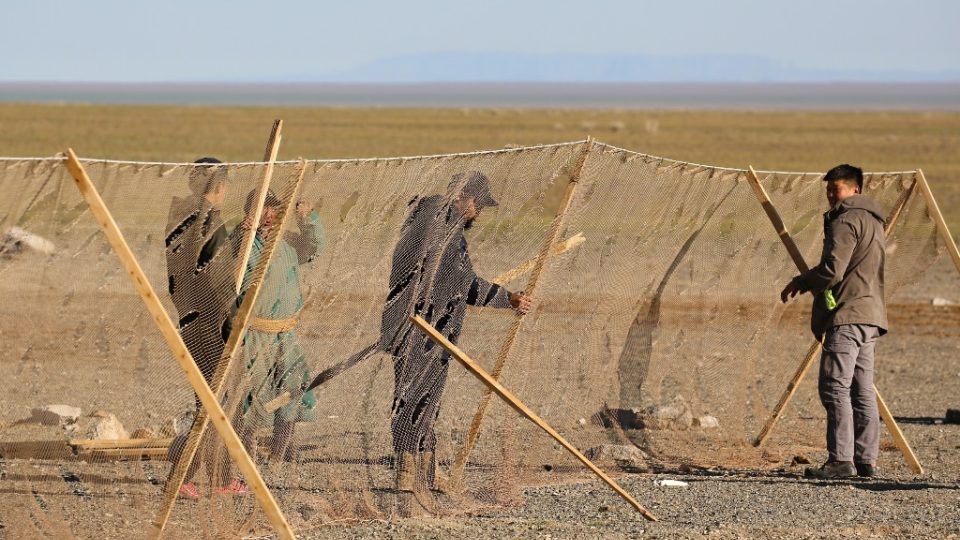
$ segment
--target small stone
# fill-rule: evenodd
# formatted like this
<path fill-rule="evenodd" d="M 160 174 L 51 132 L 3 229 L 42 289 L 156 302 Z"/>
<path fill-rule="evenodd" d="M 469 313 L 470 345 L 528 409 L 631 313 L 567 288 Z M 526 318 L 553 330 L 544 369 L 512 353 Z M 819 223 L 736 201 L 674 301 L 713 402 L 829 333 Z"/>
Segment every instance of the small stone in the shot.
<path fill-rule="evenodd" d="M 932 306 L 949 306 L 956 305 L 956 302 L 943 298 L 938 297 L 934 297 L 931 301 Z"/>
<path fill-rule="evenodd" d="M 5 232 L 3 239 L 0 239 L 0 253 L 16 253 L 28 249 L 42 253 L 49 254 L 53 253 L 56 249 L 54 244 L 48 240 L 37 235 L 29 232 L 19 227 L 12 227 Z"/>
<path fill-rule="evenodd" d="M 81 410 L 80 408 L 62 404 L 53 404 L 39 408 L 35 408 L 31 410 L 31 420 L 43 425 L 66 425 L 75 423 L 81 415 Z"/>
<path fill-rule="evenodd" d="M 115 415 L 106 411 L 99 410 L 89 415 L 93 420 L 88 427 L 86 431 L 87 438 L 92 439 L 128 439 L 129 435 Z"/>
<path fill-rule="evenodd" d="M 664 430 L 685 430 L 692 426 L 693 422 L 693 416 L 689 406 L 681 396 L 677 396 L 672 402 L 664 404 L 650 406 L 643 412 L 642 422 L 646 428 Z"/>
<path fill-rule="evenodd" d="M 811 460 L 806 456 L 801 454 L 793 457 L 791 461 L 791 466 L 810 464 Z"/>
<path fill-rule="evenodd" d="M 703 415 L 693 419 L 693 426 L 698 427 L 705 429 L 714 429 L 719 427 L 719 421 L 716 417 L 708 415 Z"/>
<path fill-rule="evenodd" d="M 154 433 L 150 428 L 145 428 L 141 427 L 133 431 L 130 438 L 137 439 L 148 439 L 156 437 Z"/>
<path fill-rule="evenodd" d="M 608 460 L 616 462 L 619 466 L 624 467 L 638 469 L 646 468 L 649 458 L 640 448 L 632 445 L 624 445 L 607 444 L 590 448 L 584 454 L 590 459 L 599 461 Z"/>

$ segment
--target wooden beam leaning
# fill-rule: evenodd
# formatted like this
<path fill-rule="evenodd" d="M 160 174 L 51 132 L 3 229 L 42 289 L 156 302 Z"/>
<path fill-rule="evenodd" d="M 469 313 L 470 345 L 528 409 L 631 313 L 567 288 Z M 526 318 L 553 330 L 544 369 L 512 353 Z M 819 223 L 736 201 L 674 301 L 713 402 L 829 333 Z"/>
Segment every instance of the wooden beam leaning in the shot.
<path fill-rule="evenodd" d="M 754 442 L 754 446 L 760 446 L 768 437 L 774 426 L 782 415 L 783 410 L 796 391 L 800 382 L 821 349 L 821 343 L 815 343 L 808 351 L 807 355 L 791 381 L 773 413 Z M 754 191 L 789 252 L 791 244 L 800 260 L 793 259 L 801 273 L 809 270 L 789 233 L 785 229 L 783 222 L 762 186 L 756 173 L 751 165 L 747 174 L 748 180 L 754 187 Z M 887 414 L 881 416 L 907 462 L 916 473 L 921 474 L 923 469 L 888 409 Z M 885 236 L 889 235 L 913 192 L 914 182 L 899 199 L 885 226 Z M 878 404 L 885 402 L 874 384 Z"/>
<path fill-rule="evenodd" d="M 800 383 L 807 373 L 815 360 L 819 355 L 822 348 L 822 343 L 816 340 L 810 347 L 801 364 L 788 384 L 785 390 L 770 416 L 753 442 L 754 447 L 760 447 L 766 440 L 781 417 L 786 406 L 796 392 Z"/>
<path fill-rule="evenodd" d="M 917 169 L 917 181 L 926 200 L 931 218 L 935 223 L 958 272 L 960 272 L 960 251 L 943 217 L 938 205 L 921 169 Z"/>
<path fill-rule="evenodd" d="M 213 391 L 219 402 L 225 392 L 224 384 L 231 370 L 250 321 L 264 275 L 272 258 L 296 197 L 295 196 L 306 170 L 305 163 L 301 161 L 296 185 L 273 233 L 267 241 L 243 300 L 233 320 L 231 333 L 228 338 L 211 382 Z M 185 480 L 187 471 L 199 448 L 210 419 L 206 411 L 202 408 L 197 413 L 179 460 L 174 467 L 165 487 L 162 505 L 152 525 L 151 538 L 158 538 L 165 527 L 177 498 L 180 487 Z M 234 413 L 235 407 L 232 399 L 226 410 Z"/>
<path fill-rule="evenodd" d="M 588 137 L 571 174 L 559 210 L 551 225 L 547 237 L 531 271 L 531 275 L 524 293 L 532 297 L 536 291 L 548 257 L 566 220 L 566 216 L 585 164 L 594 143 L 593 137 Z M 488 390 L 483 395 L 470 425 L 466 439 L 456 456 L 451 473 L 450 482 L 453 487 L 462 486 L 462 482 L 467 460 L 475 445 L 481 424 L 492 397 L 492 391 Z M 524 321 L 524 315 L 519 315 L 515 319 L 506 339 L 503 344 L 491 374 L 495 381 L 499 379 Z"/>
<path fill-rule="evenodd" d="M 158 298 L 109 211 L 72 149 L 67 149 L 66 166 L 104 233 L 164 337 L 173 354 L 204 407 L 209 412 L 216 428 L 226 444 L 231 456 L 246 478 L 257 499 L 280 538 L 289 539 L 294 538 L 292 531 L 276 502 L 264 483 L 252 460 L 248 455 L 182 339 L 176 327 Z"/>
<path fill-rule="evenodd" d="M 254 223 L 259 223 L 266 197 L 272 177 L 273 171 L 281 140 L 282 120 L 277 118 L 274 122 L 265 152 L 264 160 L 267 164 L 261 184 L 258 191 L 257 201 L 253 215 L 258 217 Z M 241 256 L 236 272 L 236 293 L 240 292 L 242 285 L 243 278 L 254 242 L 256 227 L 254 226 L 246 233 L 240 252 Z"/>
<path fill-rule="evenodd" d="M 512 269 L 502 273 L 493 278 L 492 282 L 503 285 L 532 270 L 536 265 L 538 258 L 533 258 L 519 265 Z M 581 232 L 573 236 L 562 242 L 554 244 L 549 256 L 558 256 L 582 244 L 586 239 Z"/>
<path fill-rule="evenodd" d="M 411 321 L 419 327 L 435 342 L 446 350 L 485 385 L 491 392 L 496 394 L 504 400 L 507 404 L 546 432 L 594 473 L 648 520 L 657 522 L 657 518 L 591 461 L 580 452 L 546 422 L 530 409 L 520 400 L 455 345 L 448 340 L 425 320 L 418 316 L 410 316 Z"/>

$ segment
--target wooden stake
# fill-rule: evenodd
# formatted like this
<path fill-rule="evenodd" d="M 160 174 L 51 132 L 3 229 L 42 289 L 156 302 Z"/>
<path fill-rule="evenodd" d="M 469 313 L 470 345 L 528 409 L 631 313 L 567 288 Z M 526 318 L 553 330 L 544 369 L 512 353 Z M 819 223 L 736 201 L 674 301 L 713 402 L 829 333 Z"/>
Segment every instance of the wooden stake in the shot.
<path fill-rule="evenodd" d="M 239 438 L 235 432 L 174 325 L 125 240 L 117 225 L 72 149 L 67 149 L 66 165 L 104 233 L 131 279 L 180 366 L 204 407 L 208 411 L 218 432 L 223 439 L 231 456 L 246 478 L 257 499 L 280 538 L 289 539 L 295 538 L 290 527 L 251 459 L 244 449 Z"/>
<path fill-rule="evenodd" d="M 912 471 L 916 474 L 920 475 L 924 472 L 923 468 L 895 420 L 886 403 L 874 384 L 876 392 L 877 402 L 880 417 L 884 422 L 892 436 L 896 444 L 901 451 Z"/>
<path fill-rule="evenodd" d="M 776 406 L 773 412 L 752 444 L 756 447 L 761 446 L 769 436 L 773 428 L 778 422 L 787 404 L 792 398 L 798 388 L 800 383 L 814 362 L 819 356 L 822 346 L 820 342 L 816 341 L 810 347 L 801 364 L 788 384 L 786 389 Z"/>
<path fill-rule="evenodd" d="M 224 384 L 235 365 L 235 359 L 242 343 L 243 337 L 246 333 L 265 273 L 272 258 L 296 198 L 296 192 L 304 176 L 306 168 L 305 162 L 301 160 L 298 178 L 287 204 L 265 245 L 259 261 L 240 307 L 235 315 L 232 328 L 211 382 L 215 394 L 219 400 L 224 392 Z M 151 538 L 158 538 L 165 527 L 177 498 L 180 487 L 185 480 L 187 471 L 199 448 L 210 418 L 202 408 L 197 414 L 178 462 L 174 466 L 164 490 L 164 499 L 159 512 L 152 523 L 153 527 Z M 227 410 L 235 411 L 238 403 L 239 396 L 235 396 L 227 406 Z M 214 463 L 218 464 L 220 460 L 215 458 Z M 243 389 L 243 384 L 236 389 Z"/>
<path fill-rule="evenodd" d="M 656 517 L 641 505 L 635 499 L 591 461 L 580 452 L 546 422 L 529 408 L 454 344 L 449 341 L 425 320 L 417 315 L 409 318 L 419 327 L 435 342 L 444 348 L 485 385 L 491 393 L 495 393 L 520 414 L 531 421 L 547 433 L 586 466 L 647 519 L 651 521 L 657 521 Z"/>
<path fill-rule="evenodd" d="M 266 197 L 272 177 L 275 162 L 278 152 L 281 139 L 282 120 L 278 119 L 274 122 L 265 152 L 264 160 L 267 164 L 257 197 L 257 202 L 253 214 L 256 218 L 252 226 L 245 236 L 240 252 L 241 256 L 237 269 L 236 286 L 236 292 L 240 294 L 243 278 L 253 245 L 257 227 L 260 221 Z"/>
<path fill-rule="evenodd" d="M 935 223 L 941 235 L 947 250 L 950 254 L 956 268 L 960 273 L 960 252 L 944 219 L 938 205 L 921 169 L 917 169 L 917 181 L 926 200 L 931 218 Z"/>
<path fill-rule="evenodd" d="M 174 439 L 172 438 L 142 438 L 138 439 L 73 439 L 68 441 L 68 444 L 81 450 L 108 449 L 141 448 L 168 448 Z"/>
<path fill-rule="evenodd" d="M 799 270 L 804 273 L 809 270 L 790 234 L 785 229 L 783 222 L 762 186 L 754 170 L 751 165 L 748 174 L 748 179 L 753 186 L 755 193 Z M 812 345 L 800 366 L 784 392 L 774 411 L 754 441 L 754 446 L 759 446 L 763 444 L 780 418 L 787 404 L 795 393 L 798 386 L 821 349 L 821 343 L 817 342 Z M 913 470 L 919 474 L 922 470 L 916 457 L 888 409 L 886 415 L 881 415 L 888 429 L 894 437 L 906 460 Z M 903 209 L 911 197 L 916 182 L 913 183 L 901 197 L 885 225 L 885 236 L 889 236 Z M 883 402 L 882 396 L 874 386 L 878 404 Z"/>
<path fill-rule="evenodd" d="M 778 212 L 771 202 L 754 169 L 750 165 L 747 177 L 749 183 L 753 189 L 757 198 L 774 227 L 777 233 L 795 264 L 801 273 L 808 271 L 809 267 L 800 252 L 796 244 L 787 230 Z"/>
<path fill-rule="evenodd" d="M 592 138 L 588 138 L 568 182 L 560 208 L 552 223 L 543 247 L 538 256 L 531 272 L 531 276 L 524 293 L 532 297 L 536 291 L 549 254 L 566 220 L 566 215 L 571 203 L 581 174 L 594 143 Z M 488 390 L 483 395 L 470 425 L 466 440 L 457 455 L 452 469 L 450 481 L 455 488 L 461 486 L 467 460 L 476 443 L 482 421 L 490 402 L 492 393 Z M 524 315 L 518 315 L 515 320 L 501 349 L 492 372 L 492 377 L 497 381 L 501 375 L 524 320 Z"/>
<path fill-rule="evenodd" d="M 534 268 L 538 259 L 534 258 L 523 263 L 508 271 L 504 272 L 493 278 L 492 282 L 502 285 L 507 283 L 526 273 Z M 558 256 L 580 245 L 586 240 L 582 233 L 577 234 L 560 243 L 554 244 L 549 256 Z"/>

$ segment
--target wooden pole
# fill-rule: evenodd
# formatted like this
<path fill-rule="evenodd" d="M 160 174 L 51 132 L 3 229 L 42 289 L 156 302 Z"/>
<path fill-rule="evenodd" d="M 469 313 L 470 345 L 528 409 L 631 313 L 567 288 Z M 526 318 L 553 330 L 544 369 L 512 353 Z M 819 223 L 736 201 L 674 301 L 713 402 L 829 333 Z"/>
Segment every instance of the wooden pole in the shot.
<path fill-rule="evenodd" d="M 266 197 L 272 177 L 275 162 L 281 140 L 282 119 L 278 119 L 274 121 L 265 152 L 264 160 L 267 164 L 257 197 L 257 201 L 253 215 L 255 219 L 252 226 L 245 236 L 240 252 L 241 258 L 238 263 L 236 278 L 236 293 L 240 292 L 244 275 L 253 245 L 257 226 L 260 221 Z"/>
<path fill-rule="evenodd" d="M 231 425 L 174 325 L 125 240 L 117 225 L 72 149 L 67 149 L 66 165 L 104 233 L 131 279 L 180 366 L 204 407 L 209 412 L 217 430 L 227 446 L 229 453 L 246 478 L 257 499 L 280 538 L 289 539 L 294 538 L 292 530 Z"/>
<path fill-rule="evenodd" d="M 912 471 L 916 474 L 923 474 L 924 471 L 922 466 L 895 420 L 887 405 L 875 385 L 878 409 L 880 417 L 884 422 L 892 436 L 897 446 L 901 451 Z"/>
<path fill-rule="evenodd" d="M 819 356 L 822 346 L 821 342 L 815 341 L 810 347 L 801 364 L 788 384 L 786 389 L 776 406 L 773 412 L 752 444 L 756 447 L 761 446 L 769 436 L 773 428 L 778 422 L 787 404 L 792 398 L 803 379 L 815 360 Z"/>
<path fill-rule="evenodd" d="M 546 239 L 533 267 L 529 281 L 524 293 L 532 297 L 536 291 L 549 254 L 566 220 L 566 216 L 586 161 L 594 143 L 592 138 L 588 138 L 571 174 L 558 212 L 552 223 Z M 470 425 L 466 440 L 456 456 L 450 479 L 452 487 L 461 486 L 467 460 L 475 445 L 483 419 L 490 402 L 492 393 L 488 390 L 483 395 Z M 518 315 L 515 320 L 501 349 L 492 372 L 492 377 L 497 381 L 501 375 L 524 320 L 524 315 Z"/>
<path fill-rule="evenodd" d="M 306 169 L 305 162 L 301 162 L 299 175 L 294 190 L 280 216 L 278 222 L 266 243 L 259 261 L 240 307 L 235 315 L 232 328 L 211 382 L 214 393 L 219 400 L 224 392 L 224 383 L 235 363 L 236 357 L 250 321 L 264 275 L 272 258 L 295 200 L 296 191 L 302 181 Z M 158 513 L 152 524 L 151 538 L 157 538 L 161 535 L 175 504 L 180 487 L 185 480 L 187 471 L 199 448 L 210 418 L 204 409 L 198 411 L 179 459 L 174 465 L 164 491 L 164 500 Z M 234 411 L 235 407 L 232 399 L 226 410 Z M 218 458 L 214 463 L 220 463 Z M 255 222 L 253 230 L 257 227 Z"/>
<path fill-rule="evenodd" d="M 921 169 L 917 169 L 917 181 L 926 200 L 931 218 L 935 223 L 958 272 L 960 272 L 960 252 L 944 219 L 938 205 Z"/>
<path fill-rule="evenodd" d="M 651 521 L 657 521 L 656 517 L 641 505 L 628 493 L 612 479 L 557 432 L 546 422 L 529 408 L 506 388 L 455 345 L 448 340 L 425 320 L 417 315 L 409 318 L 419 327 L 435 342 L 444 348 L 485 385 L 491 393 L 495 393 L 520 414 L 531 421 L 547 433 L 586 466 L 647 519 Z"/>
<path fill-rule="evenodd" d="M 508 271 L 502 273 L 493 278 L 492 282 L 502 285 L 507 283 L 531 270 L 535 267 L 538 258 L 533 258 L 523 263 Z M 560 243 L 554 244 L 549 256 L 558 256 L 580 245 L 586 240 L 582 233 L 577 234 Z"/>
<path fill-rule="evenodd" d="M 785 225 L 778 212 L 771 202 L 754 169 L 750 166 L 747 176 L 749 183 L 753 189 L 758 200 L 769 218 L 782 242 L 786 248 L 791 258 L 801 273 L 809 270 L 809 267 L 804 259 L 792 237 L 786 229 Z"/>
<path fill-rule="evenodd" d="M 747 175 L 757 197 L 791 255 L 798 269 L 802 272 L 809 270 L 790 234 L 785 229 L 783 222 L 762 186 L 754 170 L 751 165 Z M 754 446 L 759 446 L 763 444 L 780 418 L 787 404 L 795 393 L 798 386 L 822 347 L 821 343 L 817 342 L 812 345 L 793 378 L 790 382 L 772 414 L 754 441 Z M 905 459 L 914 471 L 920 474 L 922 470 L 916 457 L 888 409 L 887 414 L 881 416 L 904 455 Z M 885 225 L 885 236 L 889 236 L 903 209 L 911 196 L 915 182 L 900 199 Z M 874 386 L 878 404 L 883 403 L 883 398 Z"/>

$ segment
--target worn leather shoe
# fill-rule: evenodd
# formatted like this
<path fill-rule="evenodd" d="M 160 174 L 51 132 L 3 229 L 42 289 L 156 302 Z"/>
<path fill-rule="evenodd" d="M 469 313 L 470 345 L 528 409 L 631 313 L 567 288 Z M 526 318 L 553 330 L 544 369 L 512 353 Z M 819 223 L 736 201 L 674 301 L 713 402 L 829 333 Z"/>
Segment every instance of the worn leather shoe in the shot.
<path fill-rule="evenodd" d="M 804 474 L 804 478 L 821 479 L 840 479 L 849 478 L 857 476 L 857 470 L 852 462 L 832 462 L 828 461 L 819 468 L 806 468 Z"/>

